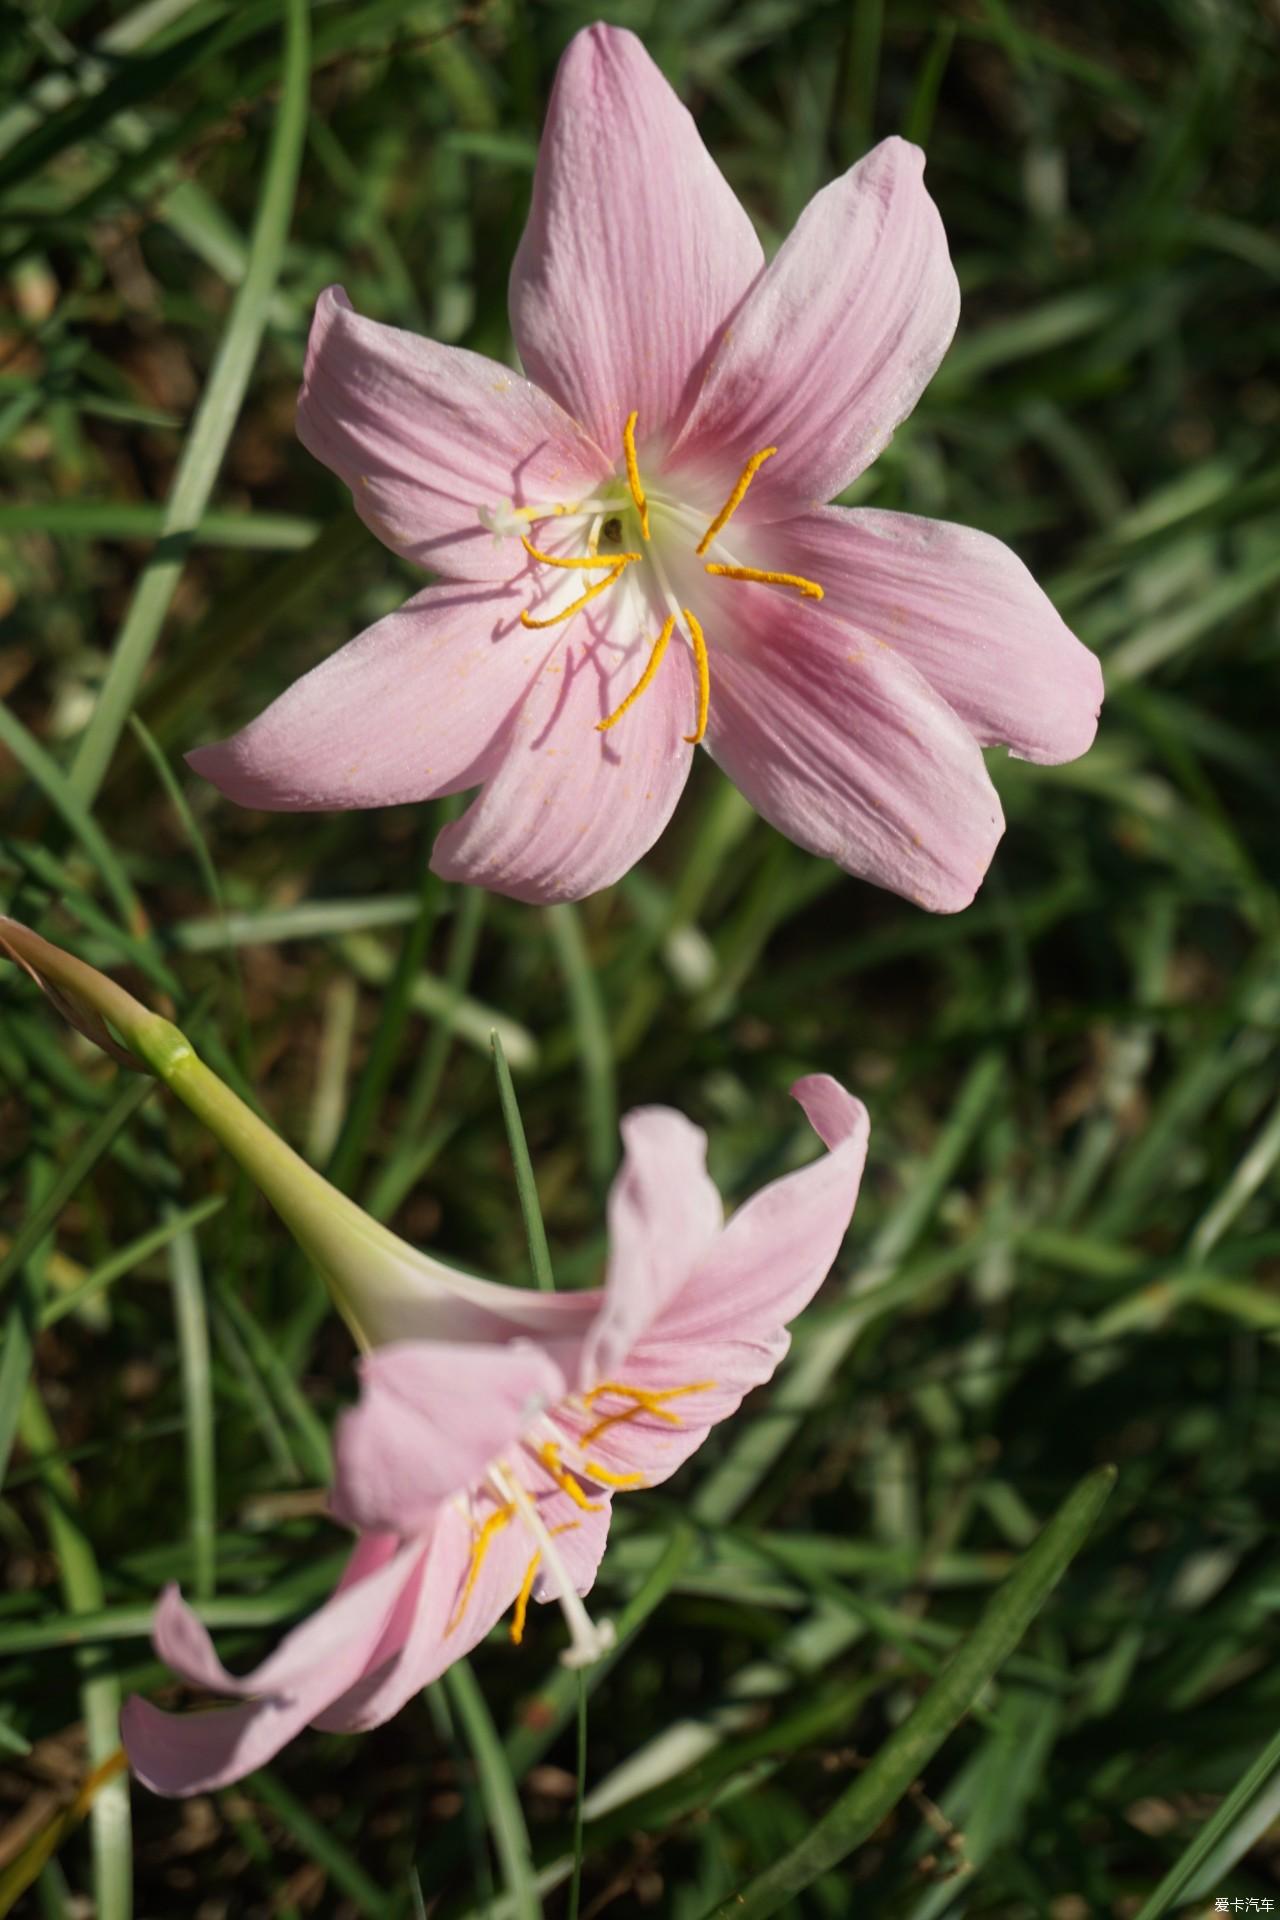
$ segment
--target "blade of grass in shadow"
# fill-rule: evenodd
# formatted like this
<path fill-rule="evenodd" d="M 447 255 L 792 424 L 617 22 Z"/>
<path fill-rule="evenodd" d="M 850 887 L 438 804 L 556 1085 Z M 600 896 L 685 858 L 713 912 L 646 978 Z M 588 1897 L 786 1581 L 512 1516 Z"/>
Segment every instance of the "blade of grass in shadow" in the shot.
<path fill-rule="evenodd" d="M 1207 1861 L 1280 1766 L 1280 1736 L 1278 1732 L 1199 1831 L 1135 1916 L 1133 1920 L 1160 1920 L 1162 1916 L 1192 1897 L 1191 1884 L 1203 1864 Z"/>
<path fill-rule="evenodd" d="M 153 1254 L 168 1246 L 179 1235 L 190 1232 L 226 1205 L 223 1195 L 211 1195 L 186 1210 L 168 1213 L 163 1221 L 110 1256 L 88 1274 L 82 1282 L 45 1305 L 40 1315 L 40 1326 L 43 1331 L 82 1307 L 117 1280 L 135 1269 Z"/>
<path fill-rule="evenodd" d="M 0 1263 L 0 1290 L 20 1271 L 58 1219 L 65 1206 L 135 1112 L 155 1089 L 155 1082 L 142 1080 L 130 1083 L 85 1140 L 21 1228 Z M 0 1359 L 0 1483 L 4 1478 L 30 1372 L 34 1335 L 34 1322 L 39 1312 L 39 1299 L 24 1291 L 7 1315 L 3 1355 Z"/>
<path fill-rule="evenodd" d="M 542 1290 L 554 1290 L 555 1283 L 548 1244 L 524 1127 L 500 1034 L 495 1028 L 490 1036 L 502 1112 L 513 1162 L 518 1194 L 527 1237 L 531 1264 L 537 1286 Z"/>
<path fill-rule="evenodd" d="M 90 1811 L 95 1910 L 98 1920 L 132 1920 L 132 1856 L 129 1782 L 126 1775 L 119 1774 L 105 1780 L 94 1797 Z M 43 1473 L 45 1522 L 56 1557 L 66 1608 L 72 1614 L 102 1609 L 103 1585 L 95 1553 L 77 1514 L 78 1496 L 74 1477 L 66 1465 L 49 1462 Z M 91 1771 L 105 1767 L 119 1751 L 120 1686 L 114 1671 L 102 1670 L 94 1655 L 83 1649 L 77 1656 L 86 1673 L 79 1688 Z M 54 1454 L 58 1443 L 51 1420 L 34 1388 L 29 1388 L 23 1406 L 19 1429 L 24 1445 L 37 1457 Z"/>
<path fill-rule="evenodd" d="M 886 1741 L 874 1759 L 795 1848 L 709 1913 L 706 1920 L 765 1920 L 860 1846 L 892 1811 L 1019 1642 L 1086 1539 L 1115 1484 L 1116 1469 L 1105 1466 L 1080 1482 L 984 1609 L 971 1635 L 911 1714 Z"/>
<path fill-rule="evenodd" d="M 390 1897 L 382 1892 L 344 1845 L 334 1835 L 330 1827 L 316 1818 L 272 1773 L 260 1771 L 247 1776 L 242 1790 L 268 1807 L 302 1849 L 369 1920 L 391 1920 L 393 1909 Z"/>
<path fill-rule="evenodd" d="M 190 1225 L 183 1225 L 172 1237 L 169 1248 L 169 1268 L 179 1352 L 186 1448 L 187 1523 L 192 1552 L 191 1590 L 196 1600 L 209 1600 L 216 1586 L 216 1479 L 215 1428 L 205 1290 L 196 1239 Z"/>
<path fill-rule="evenodd" d="M 458 1661 L 444 1676 L 445 1688 L 475 1763 L 480 1788 L 508 1897 L 508 1909 L 515 1920 L 540 1920 L 542 1909 L 537 1889 L 531 1844 L 510 1764 L 499 1739 L 484 1696 L 467 1661 Z"/>
<path fill-rule="evenodd" d="M 307 119 L 310 45 L 308 0 L 286 0 L 281 96 L 266 165 L 245 277 L 238 290 L 175 477 L 158 546 L 141 578 L 117 640 L 109 670 L 71 767 L 71 785 L 82 801 L 91 803 L 101 785 L 173 598 L 198 524 L 207 504 L 247 388 L 282 261 L 292 213 Z"/>
<path fill-rule="evenodd" d="M 405 933 L 390 981 L 382 995 L 378 1020 L 367 1058 L 325 1175 L 344 1192 L 353 1189 L 376 1118 L 399 1057 L 404 1030 L 412 1009 L 412 989 L 421 971 L 444 892 L 443 883 L 428 869 L 429 843 L 423 850 L 423 875 L 416 916 Z"/>
<path fill-rule="evenodd" d="M 121 864 L 86 805 L 56 761 L 1 701 L 0 704 L 0 744 L 14 757 L 68 827 L 99 874 L 125 925 L 135 933 L 145 925 L 142 909 Z"/>
<path fill-rule="evenodd" d="M 546 917 L 565 983 L 580 1056 L 587 1131 L 586 1151 L 588 1168 L 597 1187 L 603 1189 L 614 1171 L 618 1152 L 617 1101 L 613 1052 L 603 999 L 589 959 L 577 907 L 566 903 L 547 908 Z"/>

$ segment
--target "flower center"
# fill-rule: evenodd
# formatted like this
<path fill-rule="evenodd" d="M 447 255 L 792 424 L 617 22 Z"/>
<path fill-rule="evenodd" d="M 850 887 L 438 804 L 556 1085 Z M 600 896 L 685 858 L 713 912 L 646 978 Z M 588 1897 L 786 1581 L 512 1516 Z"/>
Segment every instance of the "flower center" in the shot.
<path fill-rule="evenodd" d="M 697 680 L 697 705 L 694 731 L 683 738 L 694 746 L 705 736 L 710 708 L 710 659 L 704 632 L 696 614 L 675 597 L 653 533 L 651 509 L 658 509 L 662 522 L 687 538 L 698 516 L 679 502 L 644 487 L 636 446 L 637 410 L 630 411 L 623 429 L 623 474 L 603 489 L 603 498 L 482 512 L 481 519 L 498 536 L 517 531 L 527 555 L 541 566 L 598 576 L 557 612 L 538 618 L 526 608 L 519 617 L 524 628 L 541 631 L 569 620 L 620 581 L 629 568 L 646 560 L 668 611 L 637 682 L 617 707 L 596 725 L 603 733 L 616 726 L 654 683 L 675 632 L 681 628 L 692 652 Z M 792 573 L 740 564 L 731 556 L 706 558 L 714 552 L 762 466 L 779 451 L 768 446 L 749 456 L 722 506 L 702 531 L 693 551 L 709 576 L 788 588 L 808 599 L 821 600 L 825 593 L 820 583 Z M 540 521 L 567 516 L 587 521 L 586 553 L 553 554 L 533 544 L 523 529 Z M 626 521 L 633 514 L 643 550 L 622 550 Z"/>
<path fill-rule="evenodd" d="M 509 1635 L 516 1646 L 522 1643 L 529 1603 L 540 1567 L 545 1563 L 558 1585 L 557 1598 L 569 1627 L 571 1643 L 561 1659 L 569 1667 L 590 1664 L 612 1648 L 616 1637 L 610 1621 L 592 1622 L 554 1540 L 582 1524 L 574 1519 L 549 1528 L 539 1509 L 539 1495 L 526 1483 L 522 1473 L 535 1466 L 534 1482 L 542 1484 L 542 1499 L 548 1498 L 547 1478 L 584 1513 L 600 1513 L 602 1504 L 589 1498 L 583 1482 L 596 1488 L 631 1489 L 647 1484 L 643 1472 L 620 1472 L 593 1458 L 589 1451 L 593 1443 L 616 1426 L 626 1425 L 644 1415 L 675 1428 L 684 1423 L 668 1402 L 713 1389 L 716 1382 L 706 1381 L 653 1390 L 607 1380 L 568 1402 L 568 1409 L 591 1416 L 600 1400 L 620 1401 L 622 1406 L 595 1418 L 585 1433 L 570 1431 L 554 1417 L 554 1408 L 538 1415 L 510 1454 L 492 1462 L 476 1492 L 493 1503 L 486 1517 L 477 1524 L 467 1495 L 465 1505 L 473 1532 L 470 1559 L 446 1632 L 452 1634 L 463 1620 L 493 1542 L 515 1519 L 522 1524 L 535 1549 L 525 1569 L 515 1602 Z"/>

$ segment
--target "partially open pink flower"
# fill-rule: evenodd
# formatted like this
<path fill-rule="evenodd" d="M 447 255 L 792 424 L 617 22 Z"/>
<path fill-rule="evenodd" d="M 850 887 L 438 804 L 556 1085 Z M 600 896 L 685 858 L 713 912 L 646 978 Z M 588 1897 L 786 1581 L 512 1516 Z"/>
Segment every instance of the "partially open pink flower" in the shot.
<path fill-rule="evenodd" d="M 1102 693 L 1100 671 L 1011 551 L 983 533 L 896 513 L 823 507 L 875 460 L 942 360 L 960 303 L 940 217 L 922 183 L 923 154 L 891 138 L 814 198 L 772 263 L 672 90 L 631 33 L 596 25 L 575 37 L 560 66 L 510 290 L 511 325 L 528 379 L 473 353 L 437 345 L 358 316 L 339 287 L 319 299 L 297 419 L 302 441 L 350 485 L 359 514 L 394 551 L 442 577 L 302 679 L 233 739 L 194 751 L 190 762 L 242 805 L 275 809 L 374 807 L 482 787 L 470 810 L 437 839 L 435 871 L 534 902 L 581 897 L 615 881 L 653 844 L 671 815 L 700 741 L 766 818 L 800 845 L 934 910 L 957 910 L 973 898 L 1004 826 L 979 748 L 1000 742 L 1032 761 L 1069 761 L 1091 744 Z"/>
<path fill-rule="evenodd" d="M 604 1552 L 613 1491 L 663 1482 L 777 1365 L 788 1347 L 787 1325 L 814 1295 L 836 1256 L 855 1204 L 868 1139 L 865 1109 L 832 1079 L 815 1075 L 793 1088 L 828 1154 L 757 1193 L 724 1225 L 721 1201 L 705 1170 L 705 1136 L 674 1110 L 637 1110 L 624 1123 L 626 1158 L 609 1200 L 610 1255 L 605 1287 L 589 1294 L 528 1294 L 471 1279 L 461 1291 L 422 1272 L 412 1277 L 411 1325 L 431 1337 L 395 1340 L 363 1358 L 361 1401 L 339 1424 L 334 1512 L 361 1534 L 338 1591 L 250 1676 L 237 1680 L 221 1665 L 203 1627 L 171 1587 L 158 1608 L 154 1640 L 159 1654 L 193 1686 L 239 1698 L 223 1711 L 172 1716 L 135 1697 L 121 1719 L 131 1766 L 158 1793 L 187 1794 L 224 1784 L 261 1765 L 306 1725 L 344 1732 L 377 1726 L 476 1644 L 512 1606 L 512 1639 L 521 1641 L 529 1598 L 559 1601 L 571 1628 L 570 1663 L 592 1661 L 613 1643 L 608 1623 L 592 1623 L 582 1606 Z"/>

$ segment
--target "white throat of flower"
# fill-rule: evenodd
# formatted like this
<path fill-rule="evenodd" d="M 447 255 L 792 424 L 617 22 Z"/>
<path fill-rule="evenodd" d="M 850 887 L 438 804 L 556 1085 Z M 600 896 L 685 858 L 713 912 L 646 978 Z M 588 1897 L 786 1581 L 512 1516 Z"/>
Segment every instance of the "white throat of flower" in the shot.
<path fill-rule="evenodd" d="M 636 443 L 637 412 L 631 411 L 624 426 L 622 471 L 601 485 L 593 496 L 578 501 L 479 509 L 480 522 L 500 540 L 518 537 L 528 558 L 542 568 L 572 573 L 583 583 L 581 590 L 550 614 L 521 611 L 521 625 L 530 630 L 548 629 L 567 621 L 618 584 L 632 567 L 648 574 L 651 600 L 667 610 L 641 676 L 617 707 L 596 724 L 602 733 L 618 724 L 654 682 L 673 637 L 680 632 L 692 652 L 697 680 L 697 707 L 694 730 L 683 737 L 691 745 L 699 744 L 706 732 L 710 706 L 710 657 L 702 623 L 686 601 L 690 596 L 683 577 L 698 561 L 707 576 L 789 588 L 805 599 L 822 600 L 825 592 L 819 583 L 797 575 L 742 564 L 724 543 L 725 531 L 760 469 L 779 449 L 769 446 L 750 456 L 714 518 L 643 480 Z M 554 554 L 529 538 L 535 525 L 563 521 L 566 544 Z M 671 576 L 686 590 L 677 595 Z"/>

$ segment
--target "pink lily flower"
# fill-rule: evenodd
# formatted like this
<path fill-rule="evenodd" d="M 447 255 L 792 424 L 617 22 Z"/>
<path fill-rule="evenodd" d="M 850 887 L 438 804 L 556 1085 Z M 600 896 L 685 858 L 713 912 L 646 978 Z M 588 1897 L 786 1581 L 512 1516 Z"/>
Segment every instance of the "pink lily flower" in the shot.
<path fill-rule="evenodd" d="M 899 513 L 822 506 L 872 464 L 928 383 L 954 332 L 960 299 L 939 215 L 922 182 L 923 154 L 894 137 L 816 195 L 768 267 L 749 220 L 701 142 L 692 120 L 633 34 L 598 24 L 576 35 L 562 59 L 539 156 L 532 210 L 511 274 L 509 316 L 527 379 L 492 361 L 361 318 L 338 287 L 318 300 L 297 419 L 302 442 L 350 486 L 358 512 L 390 549 L 441 578 L 309 673 L 232 739 L 193 751 L 190 763 L 240 805 L 280 810 L 365 808 L 482 788 L 468 812 L 436 839 L 436 872 L 536 903 L 585 896 L 616 881 L 652 846 L 671 816 L 700 742 L 767 820 L 801 846 L 935 911 L 957 911 L 974 897 L 1004 826 L 980 749 L 999 742 L 1033 762 L 1070 761 L 1091 745 L 1102 695 L 1101 671 L 1009 548 L 977 531 Z"/>
<path fill-rule="evenodd" d="M 206 1631 L 172 1586 L 158 1605 L 153 1641 L 161 1657 L 192 1686 L 235 1698 L 223 1711 L 173 1715 L 134 1697 L 122 1713 L 122 1735 L 134 1772 L 157 1793 L 180 1796 L 222 1786 L 261 1765 L 307 1725 L 346 1733 L 381 1725 L 514 1608 L 510 1638 L 521 1643 L 530 1599 L 559 1602 L 569 1626 L 568 1664 L 590 1663 L 614 1644 L 609 1622 L 592 1622 L 583 1606 L 605 1548 L 613 1492 L 662 1483 L 779 1363 L 789 1344 L 786 1326 L 812 1298 L 831 1267 L 854 1210 L 869 1131 L 864 1107 L 827 1076 L 810 1076 L 792 1089 L 829 1152 L 760 1191 L 725 1224 L 721 1200 L 705 1169 L 705 1135 L 674 1110 L 639 1109 L 624 1120 L 625 1160 L 609 1199 L 610 1254 L 604 1288 L 589 1293 L 532 1294 L 450 1273 L 436 1262 L 403 1277 L 403 1337 L 369 1351 L 361 1361 L 361 1400 L 339 1423 L 334 1514 L 360 1532 L 337 1592 L 251 1675 L 237 1679 L 220 1663 Z M 376 1311 L 384 1327 L 394 1322 L 386 1283 L 378 1287 Z"/>

